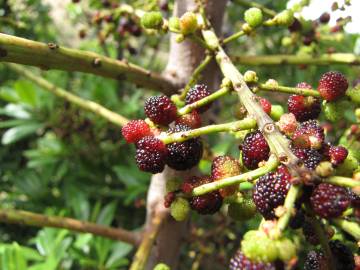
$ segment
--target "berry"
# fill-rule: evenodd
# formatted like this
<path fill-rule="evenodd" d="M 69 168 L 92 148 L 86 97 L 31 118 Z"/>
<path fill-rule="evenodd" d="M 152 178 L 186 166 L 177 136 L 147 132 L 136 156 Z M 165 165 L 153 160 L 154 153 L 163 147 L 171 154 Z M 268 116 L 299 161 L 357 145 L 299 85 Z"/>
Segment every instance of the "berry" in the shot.
<path fill-rule="evenodd" d="M 256 213 L 256 207 L 252 200 L 250 199 L 243 199 L 239 202 L 234 202 L 230 204 L 229 203 L 228 211 L 228 215 L 235 220 L 240 221 L 245 221 L 251 219 Z"/>
<path fill-rule="evenodd" d="M 258 26 L 261 25 L 261 24 L 263 20 L 263 16 L 262 11 L 258 8 L 251 8 L 247 10 L 246 10 L 244 14 L 244 20 L 253 28 Z"/>
<path fill-rule="evenodd" d="M 244 139 L 242 146 L 242 160 L 244 165 L 249 169 L 256 169 L 258 166 L 259 162 L 266 160 L 269 158 L 270 150 L 269 146 L 261 132 L 257 130 L 257 131 L 252 132 L 247 134 Z"/>
<path fill-rule="evenodd" d="M 349 194 L 351 201 L 351 205 L 355 208 L 356 208 L 360 209 L 360 196 L 355 193 L 356 192 L 349 191 L 350 194 Z"/>
<path fill-rule="evenodd" d="M 276 269 L 273 263 L 265 263 L 252 261 L 248 258 L 240 251 L 240 250 L 235 253 L 235 255 L 231 258 L 229 268 L 231 270 L 274 270 Z"/>
<path fill-rule="evenodd" d="M 288 100 L 288 109 L 289 113 L 293 113 L 295 116 L 297 121 L 303 122 L 308 120 L 317 118 L 319 116 L 321 109 L 321 105 L 320 100 L 314 97 L 309 96 L 307 97 L 300 95 L 291 95 Z M 301 83 L 297 85 L 297 88 L 311 89 L 312 87 L 306 83 Z"/>
<path fill-rule="evenodd" d="M 319 21 L 324 24 L 328 23 L 330 20 L 330 14 L 328 12 L 324 12 L 319 18 Z"/>
<path fill-rule="evenodd" d="M 303 148 L 320 149 L 322 146 L 325 139 L 324 130 L 318 123 L 316 120 L 308 120 L 308 121 L 301 123 L 301 124 L 295 131 L 292 137 L 293 143 L 295 147 Z"/>
<path fill-rule="evenodd" d="M 291 32 L 297 32 L 301 30 L 302 29 L 302 25 L 300 21 L 296 18 L 294 18 L 294 20 L 292 24 L 288 27 L 288 30 Z"/>
<path fill-rule="evenodd" d="M 164 204 L 165 208 L 169 208 L 173 201 L 175 200 L 176 196 L 175 192 L 169 192 L 165 195 L 164 200 Z"/>
<path fill-rule="evenodd" d="M 189 169 L 198 164 L 202 156 L 203 150 L 203 146 L 201 140 L 198 138 L 193 138 L 183 142 L 179 142 L 171 143 L 166 146 L 168 151 L 167 159 L 166 160 L 166 164 L 170 167 L 176 170 L 185 170 Z M 173 132 L 179 132 L 191 130 L 189 126 L 183 125 L 177 125 L 168 131 Z"/>
<path fill-rule="evenodd" d="M 328 101 L 333 101 L 344 95 L 348 87 L 348 82 L 344 75 L 339 72 L 335 71 L 331 71 L 322 75 L 322 76 L 319 81 L 318 90 L 323 98 Z"/>
<path fill-rule="evenodd" d="M 258 211 L 263 215 L 265 219 L 272 219 L 276 218 L 275 211 L 274 211 L 278 206 L 283 205 L 285 198 L 290 187 L 290 181 L 289 181 L 291 177 L 289 173 L 277 173 L 272 172 L 260 177 L 258 181 L 256 182 L 253 193 L 253 200 L 255 204 Z"/>
<path fill-rule="evenodd" d="M 192 128 L 193 129 L 199 128 L 201 125 L 201 118 L 199 114 L 196 110 L 193 110 L 191 113 L 183 115 L 177 119 L 175 123 L 178 124 L 186 125 Z"/>
<path fill-rule="evenodd" d="M 327 218 L 334 218 L 339 217 L 342 213 L 349 206 L 350 202 L 350 198 L 348 192 L 345 188 L 326 183 L 320 183 L 314 190 L 310 198 L 311 205 L 314 210 L 320 217 Z"/>
<path fill-rule="evenodd" d="M 325 257 L 322 252 L 311 251 L 307 254 L 304 265 L 304 270 L 324 270 L 328 269 L 327 262 Z"/>
<path fill-rule="evenodd" d="M 194 33 L 197 30 L 198 26 L 196 14 L 195 14 L 192 12 L 187 12 L 183 14 L 180 19 L 180 29 L 182 34 L 186 35 Z"/>
<path fill-rule="evenodd" d="M 273 20 L 279 25 L 287 26 L 287 27 L 291 25 L 294 21 L 294 16 L 293 11 L 289 10 L 284 10 L 276 15 Z"/>
<path fill-rule="evenodd" d="M 137 142 L 144 137 L 152 135 L 150 128 L 147 123 L 143 120 L 132 120 L 126 124 L 122 129 L 121 131 L 123 136 L 128 143 L 135 143 Z"/>
<path fill-rule="evenodd" d="M 171 270 L 169 266 L 163 263 L 158 263 L 160 264 L 157 264 L 153 270 Z"/>
<path fill-rule="evenodd" d="M 146 116 L 150 118 L 151 120 L 157 124 L 163 125 L 167 125 L 174 121 L 177 117 L 177 109 L 174 103 L 166 96 L 162 95 L 163 96 L 153 96 L 146 100 L 145 103 L 144 108 Z"/>
<path fill-rule="evenodd" d="M 195 176 L 193 176 L 186 179 L 181 186 L 181 190 L 185 193 L 191 193 L 194 188 L 201 185 L 212 182 L 212 180 L 210 177 L 206 176 L 201 177 Z"/>
<path fill-rule="evenodd" d="M 235 176 L 241 174 L 240 165 L 237 160 L 229 156 L 217 156 L 213 161 L 211 169 L 211 175 L 214 181 L 220 180 L 224 178 Z M 238 185 L 236 184 L 219 190 L 220 194 L 224 197 L 232 195 L 237 191 L 238 187 Z"/>
<path fill-rule="evenodd" d="M 185 101 L 186 105 L 192 104 L 193 103 L 210 95 L 211 93 L 207 88 L 207 86 L 202 84 L 198 84 L 198 85 L 193 86 L 188 92 L 186 96 Z M 198 112 L 202 113 L 209 109 L 211 105 L 212 104 L 208 104 L 197 109 Z"/>
<path fill-rule="evenodd" d="M 291 136 L 294 132 L 296 129 L 298 125 L 295 115 L 291 113 L 287 114 L 283 114 L 278 122 L 278 126 L 281 132 L 282 132 L 288 136 Z"/>
<path fill-rule="evenodd" d="M 355 269 L 355 263 L 354 256 L 349 248 L 343 244 L 343 243 L 338 240 L 334 240 L 329 242 L 330 249 L 332 253 L 333 257 L 335 261 L 336 269 L 347 270 L 351 270 Z"/>
<path fill-rule="evenodd" d="M 172 217 L 177 221 L 181 221 L 185 220 L 188 215 L 190 210 L 190 206 L 188 201 L 186 199 L 179 197 L 172 202 L 172 203 L 170 207 L 170 212 Z"/>
<path fill-rule="evenodd" d="M 197 196 L 192 197 L 190 201 L 190 205 L 192 209 L 198 212 L 199 214 L 204 215 L 210 215 L 216 213 L 221 208 L 223 199 L 222 198 L 222 197 L 218 191 L 214 191 L 203 195 Z"/>
<path fill-rule="evenodd" d="M 295 147 L 291 147 L 292 152 L 301 160 L 303 161 L 306 168 L 311 169 L 315 169 L 317 165 L 321 162 L 322 158 L 322 156 L 317 150 L 311 149 L 306 149 Z"/>
<path fill-rule="evenodd" d="M 163 23 L 163 18 L 161 12 L 152 11 L 150 12 L 146 12 L 141 18 L 141 24 L 144 28 L 151 29 L 159 29 L 162 27 Z"/>
<path fill-rule="evenodd" d="M 259 102 L 265 112 L 266 112 L 269 116 L 271 112 L 272 104 L 267 99 L 260 97 L 259 98 Z"/>
<path fill-rule="evenodd" d="M 348 151 L 345 147 L 341 146 L 331 146 L 329 150 L 329 155 L 331 163 L 336 166 L 344 162 L 348 155 Z"/>
<path fill-rule="evenodd" d="M 136 161 L 138 166 L 140 170 L 153 173 L 153 174 L 158 173 L 163 171 L 165 165 L 165 161 L 167 153 L 166 147 L 162 141 L 150 136 L 146 136 L 139 141 L 136 145 L 137 148 L 136 153 Z"/>

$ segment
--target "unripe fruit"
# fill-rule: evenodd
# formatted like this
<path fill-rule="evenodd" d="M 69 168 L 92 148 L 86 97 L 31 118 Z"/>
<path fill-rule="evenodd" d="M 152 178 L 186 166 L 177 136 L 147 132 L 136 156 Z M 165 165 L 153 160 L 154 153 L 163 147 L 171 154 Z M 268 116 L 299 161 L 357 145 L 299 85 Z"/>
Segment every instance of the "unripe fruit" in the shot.
<path fill-rule="evenodd" d="M 259 78 L 257 76 L 256 72 L 251 70 L 249 70 L 244 73 L 244 78 L 245 82 L 249 83 L 253 82 L 257 82 Z"/>
<path fill-rule="evenodd" d="M 163 23 L 163 18 L 161 13 L 159 12 L 152 11 L 150 12 L 146 12 L 141 18 L 141 24 L 144 28 L 149 29 L 159 29 L 162 27 Z"/>
<path fill-rule="evenodd" d="M 153 270 L 171 270 L 171 268 L 165 264 L 164 263 L 160 263 L 158 264 L 157 264 Z"/>
<path fill-rule="evenodd" d="M 194 33 L 198 28 L 197 18 L 195 14 L 192 12 L 187 12 L 183 14 L 180 19 L 180 30 L 182 34 L 186 35 Z"/>
<path fill-rule="evenodd" d="M 262 11 L 258 8 L 251 8 L 247 10 L 246 9 L 244 16 L 245 21 L 252 27 L 254 28 L 260 25 L 262 25 L 261 24 L 263 20 L 263 16 Z"/>
<path fill-rule="evenodd" d="M 278 25 L 289 26 L 294 22 L 294 15 L 292 11 L 290 10 L 285 10 L 280 13 L 276 15 L 274 19 L 275 21 Z"/>
<path fill-rule="evenodd" d="M 289 261 L 294 258 L 296 257 L 297 249 L 296 245 L 290 240 L 286 238 L 284 238 L 276 241 L 275 243 L 279 253 L 279 259 L 283 261 Z"/>
<path fill-rule="evenodd" d="M 280 105 L 273 105 L 272 104 L 271 109 L 270 115 L 273 120 L 278 121 L 284 113 L 284 110 L 282 106 Z"/>
<path fill-rule="evenodd" d="M 181 187 L 182 181 L 180 179 L 176 178 L 171 178 L 166 181 L 166 192 L 173 192 L 179 190 Z"/>
<path fill-rule="evenodd" d="M 350 152 L 347 157 L 342 164 L 341 164 L 336 168 L 336 172 L 335 175 L 350 176 L 352 176 L 353 172 L 357 169 L 359 165 L 359 161 L 354 157 L 351 151 Z"/>
<path fill-rule="evenodd" d="M 346 93 L 347 96 L 350 97 L 351 100 L 355 103 L 359 105 L 360 105 L 360 84 L 359 84 L 353 88 L 348 90 Z"/>
<path fill-rule="evenodd" d="M 177 32 L 180 31 L 180 19 L 177 17 L 171 17 L 169 20 L 168 24 L 170 32 L 171 31 Z"/>
<path fill-rule="evenodd" d="M 170 212 L 172 217 L 177 221 L 181 221 L 185 220 L 188 215 L 190 210 L 190 206 L 189 202 L 185 199 L 180 197 L 177 197 L 172 203 L 170 207 Z"/>
<path fill-rule="evenodd" d="M 256 207 L 252 200 L 250 199 L 241 199 L 241 201 L 239 202 L 235 202 L 230 204 L 228 208 L 228 215 L 235 220 L 240 221 L 245 221 L 251 219 L 256 213 Z"/>
<path fill-rule="evenodd" d="M 343 118 L 345 113 L 346 109 L 348 109 L 350 104 L 349 103 L 347 100 L 342 99 L 340 100 L 339 100 L 331 102 L 323 102 L 324 113 L 326 118 L 330 121 L 332 122 L 336 122 Z"/>

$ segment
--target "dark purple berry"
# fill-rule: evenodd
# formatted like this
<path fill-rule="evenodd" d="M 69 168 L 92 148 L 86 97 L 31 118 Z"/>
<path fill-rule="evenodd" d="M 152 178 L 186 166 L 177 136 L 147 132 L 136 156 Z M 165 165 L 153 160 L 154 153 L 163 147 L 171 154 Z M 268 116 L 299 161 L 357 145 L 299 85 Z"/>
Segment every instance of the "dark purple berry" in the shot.
<path fill-rule="evenodd" d="M 193 103 L 210 95 L 211 93 L 207 88 L 207 86 L 202 84 L 198 84 L 198 85 L 193 86 L 188 92 L 186 96 L 185 101 L 186 105 L 192 104 Z M 206 105 L 197 109 L 198 112 L 200 113 L 204 112 L 210 108 L 211 104 L 207 104 L 209 105 Z"/>
<path fill-rule="evenodd" d="M 258 166 L 259 162 L 266 160 L 269 158 L 270 150 L 269 146 L 264 137 L 260 131 L 253 131 L 255 132 L 248 133 L 245 137 L 242 146 L 242 160 L 244 165 L 249 169 L 256 169 Z"/>
<path fill-rule="evenodd" d="M 163 96 L 153 96 L 146 100 L 144 107 L 145 112 L 146 116 L 150 118 L 154 123 L 161 125 L 167 125 L 174 121 L 177 117 L 177 109 L 174 103 L 167 96 L 161 95 Z"/>
<path fill-rule="evenodd" d="M 140 170 L 147 172 L 156 173 L 162 172 L 164 168 L 167 151 L 166 147 L 162 141 L 151 136 L 146 136 L 136 143 L 137 150 L 136 151 L 136 161 L 138 166 Z"/>

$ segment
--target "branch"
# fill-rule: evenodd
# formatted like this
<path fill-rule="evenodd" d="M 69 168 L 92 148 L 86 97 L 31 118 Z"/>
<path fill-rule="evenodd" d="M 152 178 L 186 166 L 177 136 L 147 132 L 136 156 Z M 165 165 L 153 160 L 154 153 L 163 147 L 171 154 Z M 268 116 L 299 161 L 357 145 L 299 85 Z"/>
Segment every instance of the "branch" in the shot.
<path fill-rule="evenodd" d="M 7 223 L 25 225 L 39 227 L 45 227 L 62 228 L 77 232 L 90 233 L 99 236 L 105 237 L 111 239 L 125 242 L 134 245 L 138 245 L 140 240 L 139 235 L 133 232 L 129 231 L 119 228 L 114 228 L 96 224 L 84 221 L 63 217 L 48 216 L 25 211 L 10 209 L 0 209 L 0 222 Z"/>
<path fill-rule="evenodd" d="M 77 71 L 94 74 L 118 80 L 127 80 L 141 86 L 157 90 L 166 94 L 170 94 L 175 92 L 178 88 L 171 81 L 156 73 L 151 72 L 140 67 L 130 63 L 125 60 L 122 61 L 113 59 L 91 52 L 61 47 L 52 43 L 46 44 L 0 33 L 0 61 L 5 62 L 10 62 L 27 65 L 36 66 L 45 70 L 52 69 L 57 69 L 69 71 Z"/>
<path fill-rule="evenodd" d="M 360 241 L 360 226 L 358 223 L 349 221 L 342 219 L 333 219 L 332 222 L 345 231 L 351 235 L 358 241 Z"/>
<path fill-rule="evenodd" d="M 32 81 L 41 87 L 45 90 L 54 94 L 57 96 L 62 98 L 78 106 L 83 109 L 94 113 L 102 117 L 108 121 L 116 125 L 121 126 L 125 125 L 129 121 L 126 118 L 92 101 L 83 99 L 61 88 L 56 86 L 44 79 L 37 75 L 36 75 L 22 67 L 17 65 L 11 64 L 7 65 L 13 70 Z"/>
<path fill-rule="evenodd" d="M 323 54 L 318 56 L 308 55 L 269 55 L 255 56 L 243 55 L 231 57 L 233 61 L 237 64 L 254 66 L 275 65 L 299 65 L 303 64 L 310 65 L 329 65 L 333 64 L 356 65 L 360 65 L 360 57 L 354 54 L 346 53 L 336 53 L 332 54 Z"/>
<path fill-rule="evenodd" d="M 273 17 L 276 15 L 276 12 L 270 9 L 265 7 L 265 6 L 255 2 L 246 0 L 234 0 L 235 3 L 242 5 L 246 7 L 255 7 L 260 9 L 267 15 Z"/>

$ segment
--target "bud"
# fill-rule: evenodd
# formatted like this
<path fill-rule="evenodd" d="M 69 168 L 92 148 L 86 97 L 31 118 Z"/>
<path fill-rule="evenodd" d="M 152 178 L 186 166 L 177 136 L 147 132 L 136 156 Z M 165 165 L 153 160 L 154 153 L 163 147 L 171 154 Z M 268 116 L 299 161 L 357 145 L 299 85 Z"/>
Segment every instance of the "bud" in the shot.
<path fill-rule="evenodd" d="M 185 36 L 183 34 L 179 34 L 177 35 L 176 35 L 175 39 L 177 43 L 180 43 L 184 41 L 185 40 Z"/>
<path fill-rule="evenodd" d="M 258 79 L 256 72 L 251 70 L 249 70 L 244 73 L 244 78 L 245 82 L 250 83 L 254 83 L 258 82 L 259 77 Z"/>
<path fill-rule="evenodd" d="M 278 121 L 284 113 L 284 108 L 280 105 L 272 105 L 270 114 L 271 118 L 275 121 Z"/>
<path fill-rule="evenodd" d="M 347 90 L 346 95 L 355 103 L 360 105 L 360 85 L 357 85 L 357 86 L 351 89 Z"/>
<path fill-rule="evenodd" d="M 252 27 L 254 28 L 262 24 L 263 19 L 263 15 L 261 10 L 258 8 L 251 8 L 247 10 L 246 9 L 244 16 L 245 21 Z"/>
<path fill-rule="evenodd" d="M 169 20 L 168 26 L 169 24 L 169 30 L 175 32 L 179 32 L 180 30 L 180 21 L 178 17 L 171 17 Z"/>
<path fill-rule="evenodd" d="M 170 267 L 163 263 L 160 263 L 156 265 L 153 270 L 171 270 Z"/>
<path fill-rule="evenodd" d="M 144 14 L 141 18 L 141 24 L 144 28 L 149 29 L 161 29 L 161 28 L 163 24 L 163 18 L 161 13 L 159 12 L 152 11 Z"/>
<path fill-rule="evenodd" d="M 289 26 L 293 23 L 294 19 L 294 15 L 292 11 L 290 10 L 285 10 L 276 15 L 274 19 L 275 21 L 278 25 Z"/>
<path fill-rule="evenodd" d="M 185 199 L 180 197 L 177 197 L 172 203 L 170 207 L 170 212 L 172 217 L 177 221 L 181 221 L 185 220 L 188 215 L 188 214 L 190 211 L 190 206 L 189 202 Z"/>
<path fill-rule="evenodd" d="M 266 86 L 270 87 L 277 88 L 279 85 L 277 81 L 273 79 L 268 79 L 265 84 Z"/>
<path fill-rule="evenodd" d="M 294 114 L 290 113 L 286 114 L 283 114 L 280 118 L 279 122 L 277 124 L 280 130 L 280 131 L 289 136 L 291 136 L 296 129 L 298 125 L 298 123 Z"/>
<path fill-rule="evenodd" d="M 187 12 L 183 14 L 180 19 L 180 30 L 182 34 L 186 35 L 194 33 L 198 28 L 198 26 L 196 14 L 195 14 L 192 12 Z"/>

